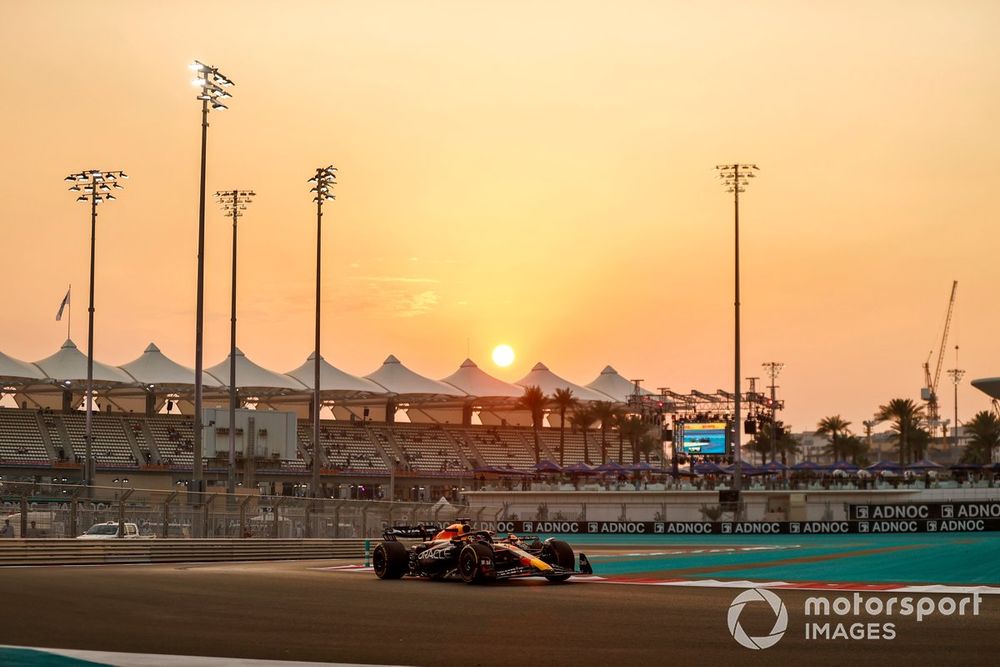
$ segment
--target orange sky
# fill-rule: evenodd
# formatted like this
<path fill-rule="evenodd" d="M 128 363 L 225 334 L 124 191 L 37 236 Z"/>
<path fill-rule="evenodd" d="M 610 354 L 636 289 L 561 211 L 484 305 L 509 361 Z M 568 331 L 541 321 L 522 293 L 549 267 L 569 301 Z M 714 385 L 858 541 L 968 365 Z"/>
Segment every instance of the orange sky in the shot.
<path fill-rule="evenodd" d="M 259 196 L 241 225 L 240 345 L 252 359 L 280 371 L 300 365 L 312 348 L 314 213 L 305 182 L 315 167 L 333 162 L 341 169 L 339 192 L 325 219 L 324 356 L 351 373 L 368 374 L 391 352 L 417 371 L 437 378 L 451 373 L 467 354 L 504 380 L 518 379 L 538 360 L 572 381 L 589 383 L 606 363 L 652 387 L 732 389 L 732 202 L 714 178 L 713 164 L 741 159 L 762 166 L 743 206 L 744 375 L 760 375 L 763 360 L 785 361 L 779 392 L 789 402 L 785 418 L 799 431 L 836 412 L 859 424 L 890 397 L 919 397 L 923 361 L 938 339 L 952 279 L 960 281 L 952 339 L 969 378 L 1000 375 L 996 346 L 1000 315 L 994 293 L 1000 277 L 995 164 L 1000 151 L 1000 4 L 993 2 L 341 2 L 4 3 L 0 11 L 0 130 L 5 157 L 0 168 L 5 289 L 0 296 L 0 351 L 33 361 L 56 351 L 66 331 L 52 319 L 68 283 L 74 284 L 74 340 L 86 345 L 88 210 L 65 191 L 62 176 L 86 168 L 123 169 L 133 176 L 118 201 L 103 209 L 98 232 L 96 356 L 116 365 L 134 359 L 151 339 L 176 360 L 193 365 L 199 107 L 186 65 L 193 57 L 215 65 L 237 82 L 230 111 L 211 117 L 209 189 L 254 188 Z M 220 361 L 228 348 L 230 227 L 213 206 L 208 218 L 206 367 Z M 493 368 L 488 352 L 499 342 L 511 343 L 519 357 L 507 371 Z M 959 398 L 964 416 L 989 405 L 967 382 Z M 952 414 L 951 387 L 942 387 L 944 412 Z"/>

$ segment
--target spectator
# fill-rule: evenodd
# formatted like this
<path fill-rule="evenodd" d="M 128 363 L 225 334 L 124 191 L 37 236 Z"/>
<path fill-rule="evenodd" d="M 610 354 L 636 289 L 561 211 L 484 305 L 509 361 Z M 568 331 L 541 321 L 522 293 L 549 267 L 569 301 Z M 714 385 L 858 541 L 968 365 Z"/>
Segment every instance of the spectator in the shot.
<path fill-rule="evenodd" d="M 32 520 L 29 525 L 26 536 L 29 538 L 40 537 L 39 531 L 36 524 L 36 521 Z"/>
<path fill-rule="evenodd" d="M 0 531 L 0 538 L 14 538 L 14 532 L 9 519 L 6 519 L 3 527 Z"/>

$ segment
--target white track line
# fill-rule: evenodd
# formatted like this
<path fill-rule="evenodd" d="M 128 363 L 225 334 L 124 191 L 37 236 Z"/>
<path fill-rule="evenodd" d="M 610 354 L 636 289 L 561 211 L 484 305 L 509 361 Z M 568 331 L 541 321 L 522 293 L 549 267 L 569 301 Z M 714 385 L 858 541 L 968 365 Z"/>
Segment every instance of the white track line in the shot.
<path fill-rule="evenodd" d="M 604 577 L 596 575 L 574 575 L 570 581 L 582 583 L 613 584 L 643 586 L 658 586 L 712 588 L 775 588 L 793 590 L 815 590 L 880 593 L 921 593 L 967 595 L 976 592 L 989 595 L 1000 595 L 1000 587 L 990 586 L 929 584 L 925 585 L 886 584 L 870 583 L 762 581 L 738 580 L 727 581 L 714 579 L 694 580 L 662 579 L 636 579 Z M 349 565 L 309 568 L 317 570 L 347 573 L 374 574 L 373 567 L 355 564 Z"/>

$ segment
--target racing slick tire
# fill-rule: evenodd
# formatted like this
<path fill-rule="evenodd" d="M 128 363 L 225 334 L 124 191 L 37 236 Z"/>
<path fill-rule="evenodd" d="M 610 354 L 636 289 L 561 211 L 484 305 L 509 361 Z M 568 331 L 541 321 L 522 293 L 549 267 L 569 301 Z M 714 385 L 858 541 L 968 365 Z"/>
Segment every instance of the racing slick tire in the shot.
<path fill-rule="evenodd" d="M 464 582 L 470 584 L 491 582 L 495 580 L 496 576 L 492 566 L 494 556 L 492 548 L 488 545 L 476 542 L 470 542 L 463 547 L 459 554 L 458 561 L 458 572 Z M 482 566 L 484 559 L 489 563 L 489 567 L 485 568 Z M 484 568 L 489 572 L 483 572 Z"/>
<path fill-rule="evenodd" d="M 372 557 L 372 563 L 376 576 L 380 579 L 399 579 L 406 573 L 409 563 L 409 555 L 405 545 L 395 541 L 384 541 L 375 547 Z"/>
<path fill-rule="evenodd" d="M 543 559 L 550 564 L 559 566 L 566 569 L 573 570 L 575 566 L 575 556 L 572 547 L 564 541 L 555 539 L 551 539 L 544 542 L 543 553 Z M 549 575 L 545 578 L 551 582 L 563 582 L 569 579 L 570 574 Z"/>

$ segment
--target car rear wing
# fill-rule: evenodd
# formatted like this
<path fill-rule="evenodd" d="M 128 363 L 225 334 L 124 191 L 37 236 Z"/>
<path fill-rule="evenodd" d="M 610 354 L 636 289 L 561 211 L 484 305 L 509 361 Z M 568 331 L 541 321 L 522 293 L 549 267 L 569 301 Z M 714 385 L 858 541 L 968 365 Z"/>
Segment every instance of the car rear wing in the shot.
<path fill-rule="evenodd" d="M 440 529 L 439 526 L 428 524 L 420 524 L 413 526 L 395 526 L 387 527 L 382 534 L 385 540 L 395 541 L 401 538 L 408 539 L 420 539 L 426 541 L 432 539 Z"/>

